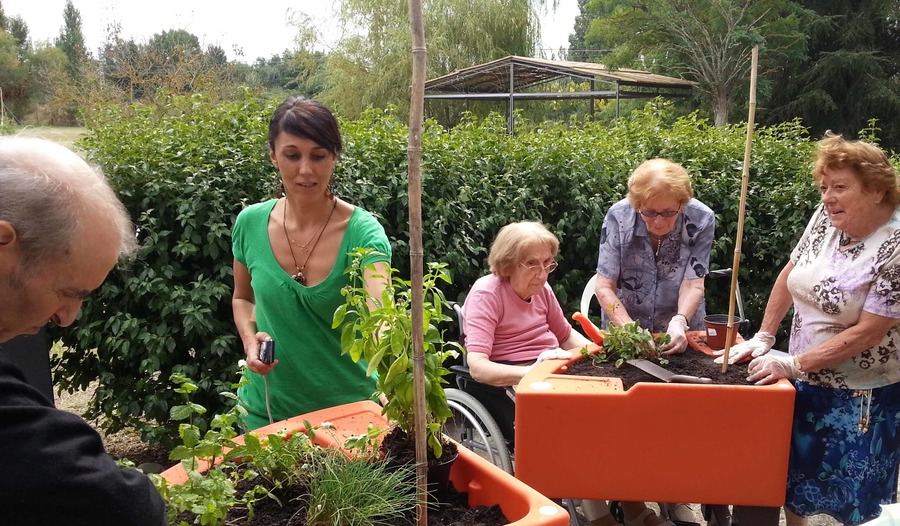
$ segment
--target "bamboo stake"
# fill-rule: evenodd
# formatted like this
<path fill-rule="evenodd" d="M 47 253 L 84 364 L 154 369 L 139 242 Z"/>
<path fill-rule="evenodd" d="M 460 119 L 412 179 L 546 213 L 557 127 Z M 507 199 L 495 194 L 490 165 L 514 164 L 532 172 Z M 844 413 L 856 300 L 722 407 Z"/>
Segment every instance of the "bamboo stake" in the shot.
<path fill-rule="evenodd" d="M 731 285 L 729 297 L 729 307 L 727 328 L 722 369 L 723 373 L 727 372 L 730 349 L 734 341 L 734 329 L 733 325 L 737 282 L 739 271 L 746 204 L 749 180 L 750 163 L 756 104 L 757 69 L 758 65 L 758 45 L 752 49 L 751 58 L 751 72 L 748 115 L 742 176 L 739 210 L 733 262 L 732 267 Z"/>
<path fill-rule="evenodd" d="M 426 52 L 421 0 L 408 0 L 410 25 L 412 40 L 412 75 L 409 123 L 408 154 L 408 198 L 410 231 L 411 307 L 415 407 L 414 415 L 415 425 L 417 501 L 417 525 L 427 526 L 427 467 L 426 412 L 424 366 L 423 265 L 424 256 L 422 238 L 421 191 L 421 132 L 423 120 Z"/>

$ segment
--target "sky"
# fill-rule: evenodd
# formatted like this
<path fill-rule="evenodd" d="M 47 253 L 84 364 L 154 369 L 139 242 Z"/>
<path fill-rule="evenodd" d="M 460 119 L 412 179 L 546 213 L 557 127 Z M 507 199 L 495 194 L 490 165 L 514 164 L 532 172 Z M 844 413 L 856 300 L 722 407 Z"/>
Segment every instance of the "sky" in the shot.
<path fill-rule="evenodd" d="M 137 42 L 146 42 L 154 34 L 173 29 L 183 29 L 197 36 L 202 46 L 219 45 L 231 59 L 251 63 L 257 58 L 279 55 L 286 49 L 294 49 L 296 30 L 291 21 L 304 12 L 322 32 L 326 44 L 335 37 L 320 29 L 333 27 L 335 0 L 256 0 L 252 2 L 240 2 L 231 0 L 73 0 L 73 4 L 80 14 L 87 47 L 95 56 L 106 36 L 108 27 L 117 21 L 121 27 L 121 36 L 126 39 L 132 38 Z M 8 17 L 21 16 L 26 23 L 33 42 L 51 41 L 58 36 L 63 23 L 62 15 L 66 0 L 0 0 L 4 12 Z M 575 17 L 578 13 L 577 0 L 560 0 L 556 12 L 541 14 L 543 39 L 540 47 L 553 50 L 568 46 L 568 36 L 573 31 Z"/>

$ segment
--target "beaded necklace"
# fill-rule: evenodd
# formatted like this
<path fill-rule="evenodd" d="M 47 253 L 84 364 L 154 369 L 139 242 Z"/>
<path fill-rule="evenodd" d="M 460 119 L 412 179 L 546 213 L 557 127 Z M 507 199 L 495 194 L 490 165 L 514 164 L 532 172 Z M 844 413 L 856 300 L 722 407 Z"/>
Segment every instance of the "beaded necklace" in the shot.
<path fill-rule="evenodd" d="M 311 242 L 315 240 L 306 257 L 302 267 L 298 265 L 293 249 L 294 242 L 289 236 L 286 224 L 286 211 L 288 207 L 288 202 L 286 197 L 283 212 L 283 227 L 286 238 L 288 242 L 289 249 L 297 272 L 290 277 L 295 281 L 303 286 L 306 281 L 306 277 L 304 273 L 305 268 L 320 239 L 336 208 L 337 202 L 335 198 L 331 210 L 326 220 L 323 224 L 308 242 L 300 248 L 305 251 L 305 247 Z"/>

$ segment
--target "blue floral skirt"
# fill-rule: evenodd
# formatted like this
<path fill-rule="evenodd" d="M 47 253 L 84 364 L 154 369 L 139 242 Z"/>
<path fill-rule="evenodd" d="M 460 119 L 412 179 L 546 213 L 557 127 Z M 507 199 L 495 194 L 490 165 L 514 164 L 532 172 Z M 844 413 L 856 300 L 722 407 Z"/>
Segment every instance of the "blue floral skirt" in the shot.
<path fill-rule="evenodd" d="M 814 386 L 795 380 L 796 394 L 785 507 L 800 517 L 824 513 L 845 524 L 858 524 L 876 518 L 881 512 L 880 505 L 897 502 L 898 470 L 900 463 L 900 384 L 859 391 Z"/>

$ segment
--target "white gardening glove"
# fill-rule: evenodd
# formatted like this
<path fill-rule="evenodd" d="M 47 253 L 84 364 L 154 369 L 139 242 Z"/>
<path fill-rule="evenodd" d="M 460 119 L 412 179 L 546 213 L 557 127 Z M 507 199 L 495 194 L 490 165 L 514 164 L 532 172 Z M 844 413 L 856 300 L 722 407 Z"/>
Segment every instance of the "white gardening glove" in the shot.
<path fill-rule="evenodd" d="M 683 353 L 687 347 L 687 340 L 685 334 L 688 328 L 687 318 L 683 315 L 679 314 L 670 319 L 666 332 L 670 337 L 670 343 L 668 343 L 661 353 L 663 355 L 670 355 Z"/>
<path fill-rule="evenodd" d="M 537 358 L 534 364 L 530 365 L 527 370 L 529 371 L 544 361 L 554 359 L 563 359 L 567 360 L 572 358 L 571 352 L 559 348 L 555 349 L 552 349 L 541 352 Z"/>
<path fill-rule="evenodd" d="M 802 377 L 804 373 L 795 365 L 795 360 L 793 356 L 764 355 L 756 358 L 751 361 L 748 367 L 749 375 L 747 379 L 749 382 L 753 382 L 757 385 L 764 385 L 773 383 L 782 378 L 798 378 Z"/>
<path fill-rule="evenodd" d="M 766 354 L 771 350 L 775 342 L 775 336 L 767 332 L 761 331 L 755 334 L 754 337 L 731 347 L 729 353 L 729 364 L 733 364 L 748 356 L 756 358 Z M 714 350 L 713 354 L 718 357 L 713 362 L 723 364 L 725 349 Z"/>

